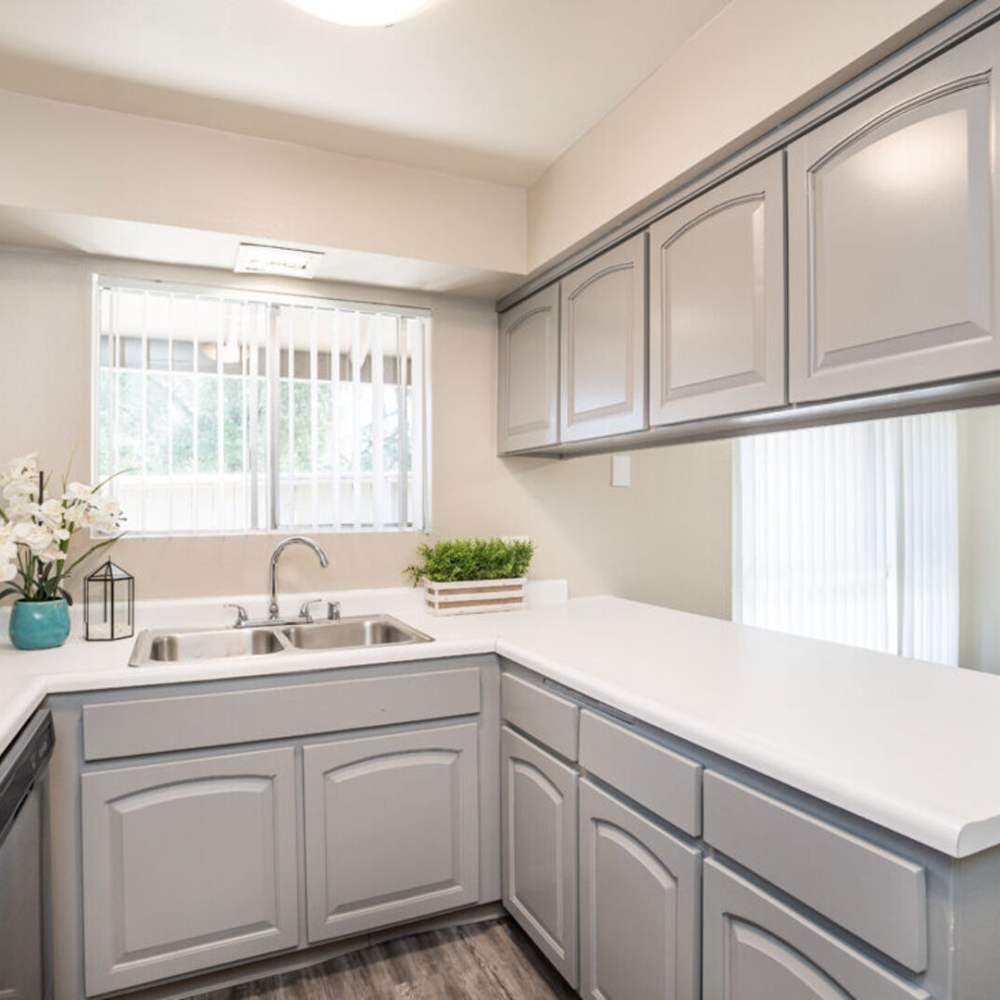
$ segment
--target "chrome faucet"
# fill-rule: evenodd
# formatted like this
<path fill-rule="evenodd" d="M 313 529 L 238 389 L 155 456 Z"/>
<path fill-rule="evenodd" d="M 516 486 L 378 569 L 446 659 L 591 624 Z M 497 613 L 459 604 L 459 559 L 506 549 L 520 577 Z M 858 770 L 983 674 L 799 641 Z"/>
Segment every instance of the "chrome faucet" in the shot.
<path fill-rule="evenodd" d="M 322 548 L 312 540 L 304 536 L 291 536 L 278 544 L 272 554 L 270 562 L 270 601 L 268 611 L 269 620 L 273 622 L 278 621 L 280 617 L 279 608 L 277 600 L 277 573 L 279 559 L 285 549 L 294 544 L 304 545 L 312 550 L 317 556 L 322 568 L 328 568 L 329 560 Z"/>
<path fill-rule="evenodd" d="M 250 619 L 245 608 L 237 604 L 228 604 L 224 607 L 235 609 L 237 618 L 232 627 L 239 629 L 266 626 L 312 624 L 317 621 L 311 612 L 311 606 L 321 604 L 325 606 L 325 620 L 334 621 L 340 619 L 340 604 L 323 599 L 314 599 L 303 602 L 298 617 L 281 617 L 277 594 L 277 573 L 280 556 L 286 548 L 294 544 L 301 544 L 311 549 L 317 556 L 322 568 L 329 567 L 329 560 L 322 548 L 309 538 L 302 536 L 292 536 L 279 543 L 272 554 L 270 562 L 269 581 L 270 598 L 267 618 Z"/>

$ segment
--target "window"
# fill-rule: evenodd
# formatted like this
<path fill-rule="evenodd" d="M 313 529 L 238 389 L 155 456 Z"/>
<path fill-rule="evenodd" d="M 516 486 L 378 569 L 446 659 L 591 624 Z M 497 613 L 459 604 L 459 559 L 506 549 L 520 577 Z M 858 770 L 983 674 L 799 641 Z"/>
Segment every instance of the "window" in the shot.
<path fill-rule="evenodd" d="M 734 621 L 950 664 L 959 662 L 959 601 L 958 437 L 955 413 L 941 413 L 741 438 L 735 448 L 733 563 Z"/>
<path fill-rule="evenodd" d="M 315 529 L 422 530 L 428 526 L 429 313 L 422 311 L 326 300 L 98 278 L 96 288 L 93 465 L 98 480 L 119 471 L 110 488 L 126 509 L 130 534 L 218 533 L 308 527 Z"/>

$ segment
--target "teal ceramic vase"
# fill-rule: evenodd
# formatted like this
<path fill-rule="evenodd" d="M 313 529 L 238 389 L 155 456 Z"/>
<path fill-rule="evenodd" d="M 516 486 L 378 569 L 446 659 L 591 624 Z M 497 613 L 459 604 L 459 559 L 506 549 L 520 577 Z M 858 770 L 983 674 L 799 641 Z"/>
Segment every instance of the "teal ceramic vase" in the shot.
<path fill-rule="evenodd" d="M 60 647 L 70 634 L 70 619 L 68 605 L 65 599 L 54 600 L 37 602 L 21 600 L 15 603 L 11 612 L 9 627 L 9 633 L 12 644 L 17 648 L 23 650 L 34 650 Z"/>

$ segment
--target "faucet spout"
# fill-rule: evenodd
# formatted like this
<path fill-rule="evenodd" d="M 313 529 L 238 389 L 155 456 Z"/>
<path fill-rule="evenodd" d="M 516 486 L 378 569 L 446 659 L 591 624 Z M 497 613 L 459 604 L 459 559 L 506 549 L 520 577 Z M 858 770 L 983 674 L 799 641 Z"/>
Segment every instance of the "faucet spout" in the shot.
<path fill-rule="evenodd" d="M 329 560 L 323 549 L 314 541 L 304 536 L 292 536 L 285 539 L 277 545 L 271 557 L 269 578 L 270 588 L 270 600 L 268 612 L 270 620 L 277 621 L 280 616 L 277 595 L 277 573 L 279 559 L 285 549 L 294 544 L 301 544 L 311 549 L 317 556 L 321 567 L 326 569 L 329 565 Z"/>

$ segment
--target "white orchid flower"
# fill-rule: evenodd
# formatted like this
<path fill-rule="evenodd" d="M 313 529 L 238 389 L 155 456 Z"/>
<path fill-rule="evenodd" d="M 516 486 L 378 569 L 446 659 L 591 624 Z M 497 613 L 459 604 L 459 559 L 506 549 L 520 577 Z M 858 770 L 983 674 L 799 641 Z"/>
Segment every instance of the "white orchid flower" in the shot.
<path fill-rule="evenodd" d="M 12 537 L 16 543 L 27 546 L 35 555 L 49 547 L 53 541 L 53 531 L 44 525 L 28 522 L 20 522 L 13 525 Z"/>
<path fill-rule="evenodd" d="M 27 479 L 37 479 L 38 472 L 37 459 L 37 453 L 33 453 L 13 459 L 8 463 L 7 477 L 1 477 L 6 481 L 22 480 Z"/>

